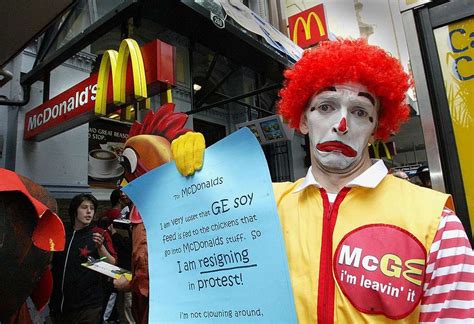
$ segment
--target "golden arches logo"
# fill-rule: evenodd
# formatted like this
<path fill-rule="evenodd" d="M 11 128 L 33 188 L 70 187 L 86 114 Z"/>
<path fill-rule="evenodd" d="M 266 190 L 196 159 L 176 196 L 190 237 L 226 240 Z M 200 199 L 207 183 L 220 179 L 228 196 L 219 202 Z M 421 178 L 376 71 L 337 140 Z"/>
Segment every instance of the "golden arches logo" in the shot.
<path fill-rule="evenodd" d="M 143 60 L 140 48 L 137 42 L 132 39 L 124 39 L 120 45 L 119 51 L 111 50 L 104 51 L 99 70 L 97 85 L 97 91 L 95 105 L 95 111 L 96 115 L 106 115 L 107 98 L 109 77 L 110 71 L 112 75 L 113 99 L 114 104 L 121 105 L 126 103 L 126 83 L 128 58 L 130 58 L 132 67 L 134 86 L 134 99 L 139 100 L 147 99 L 147 85 Z M 126 113 L 129 113 L 128 108 Z"/>
<path fill-rule="evenodd" d="M 294 26 L 292 38 L 295 43 L 298 44 L 298 27 L 300 23 L 303 25 L 303 29 L 305 34 L 306 41 L 307 40 L 311 39 L 311 22 L 312 18 L 314 19 L 318 27 L 320 36 L 322 36 L 326 35 L 325 29 L 323 24 L 319 16 L 314 12 L 310 12 L 306 19 L 300 16 L 297 19 Z"/>

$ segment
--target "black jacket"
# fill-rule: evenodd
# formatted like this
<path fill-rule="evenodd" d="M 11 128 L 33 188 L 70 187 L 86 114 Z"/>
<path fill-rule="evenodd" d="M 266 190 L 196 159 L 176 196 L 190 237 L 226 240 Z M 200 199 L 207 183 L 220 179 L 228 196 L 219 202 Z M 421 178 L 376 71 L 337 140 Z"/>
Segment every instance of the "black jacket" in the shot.
<path fill-rule="evenodd" d="M 101 275 L 80 265 L 87 261 L 88 256 L 95 258 L 99 257 L 98 252 L 92 240 L 93 229 L 94 225 L 90 225 L 82 229 L 75 231 L 72 229 L 66 230 L 66 241 L 65 250 L 54 254 L 52 263 L 53 267 L 52 270 L 54 283 L 53 288 L 53 292 L 50 303 L 50 307 L 53 312 L 68 312 L 85 308 L 102 307 L 103 292 Z"/>
<path fill-rule="evenodd" d="M 112 239 L 113 245 L 117 253 L 118 264 L 117 265 L 121 268 L 131 271 L 131 257 L 132 249 L 131 234 L 129 230 L 128 236 L 123 236 L 118 233 L 112 234 Z"/>

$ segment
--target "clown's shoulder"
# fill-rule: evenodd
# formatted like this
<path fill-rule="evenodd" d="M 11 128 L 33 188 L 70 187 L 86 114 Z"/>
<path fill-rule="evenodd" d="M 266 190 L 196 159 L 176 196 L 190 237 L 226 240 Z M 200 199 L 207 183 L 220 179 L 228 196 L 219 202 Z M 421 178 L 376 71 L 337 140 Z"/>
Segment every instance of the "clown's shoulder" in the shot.
<path fill-rule="evenodd" d="M 391 175 L 386 175 L 376 188 L 365 188 L 357 190 L 363 190 L 367 199 L 370 199 L 371 193 L 377 193 L 384 192 L 387 196 L 392 196 L 394 201 L 400 202 L 400 206 L 412 206 L 429 204 L 431 203 L 436 205 L 439 212 L 434 213 L 438 219 L 444 207 L 454 210 L 452 198 L 449 194 L 444 193 L 431 189 L 419 186 Z M 295 194 L 305 178 L 301 178 L 293 182 L 276 182 L 272 183 L 276 203 L 279 207 L 288 200 L 298 199 L 299 195 Z M 318 191 L 320 189 L 314 186 L 310 186 L 306 189 Z"/>
<path fill-rule="evenodd" d="M 451 195 L 428 188 L 417 185 L 403 179 L 401 179 L 392 175 L 387 175 L 377 187 L 377 189 L 400 193 L 402 196 L 393 197 L 395 200 L 399 200 L 405 204 L 415 204 L 425 203 L 430 201 L 435 202 L 443 207 L 447 207 L 451 209 L 454 209 Z M 440 213 L 443 212 L 441 208 Z"/>
<path fill-rule="evenodd" d="M 278 206 L 280 202 L 285 196 L 286 196 L 294 191 L 304 180 L 304 178 L 300 178 L 294 182 L 273 182 L 272 185 L 276 202 Z"/>

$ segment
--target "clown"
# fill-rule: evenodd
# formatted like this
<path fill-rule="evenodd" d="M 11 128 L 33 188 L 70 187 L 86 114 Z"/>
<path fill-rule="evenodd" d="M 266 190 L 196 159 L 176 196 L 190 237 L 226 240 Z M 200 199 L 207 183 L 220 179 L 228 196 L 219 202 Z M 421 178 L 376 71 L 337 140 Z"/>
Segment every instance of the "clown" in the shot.
<path fill-rule="evenodd" d="M 306 53 L 292 68 L 285 72 L 285 83 L 280 95 L 279 111 L 292 127 L 309 136 L 311 153 L 311 166 L 306 176 L 293 183 L 274 183 L 274 191 L 286 246 L 291 280 L 299 323 L 382 323 L 401 322 L 408 323 L 463 320 L 474 321 L 474 301 L 472 271 L 474 259 L 470 245 L 461 223 L 452 210 L 450 196 L 416 186 L 390 175 L 382 161 L 369 159 L 368 144 L 375 140 L 384 140 L 398 131 L 400 125 L 408 119 L 409 110 L 405 102 L 405 95 L 411 83 L 398 61 L 376 46 L 368 45 L 364 39 L 348 40 L 339 39 L 322 43 Z M 182 174 L 189 175 L 195 171 L 192 167 L 177 163 Z"/>

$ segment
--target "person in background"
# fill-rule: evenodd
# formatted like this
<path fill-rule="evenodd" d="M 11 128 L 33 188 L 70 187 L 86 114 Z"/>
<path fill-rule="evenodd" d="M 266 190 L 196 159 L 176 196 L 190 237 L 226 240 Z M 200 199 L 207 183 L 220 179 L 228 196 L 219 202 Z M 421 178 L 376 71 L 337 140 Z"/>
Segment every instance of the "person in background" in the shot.
<path fill-rule="evenodd" d="M 115 189 L 110 193 L 110 198 L 111 208 L 107 210 L 104 212 L 104 216 L 106 216 L 112 219 L 122 218 L 122 211 L 126 206 L 126 205 L 122 200 L 122 195 L 123 195 L 120 189 Z"/>
<path fill-rule="evenodd" d="M 419 181 L 415 182 L 415 184 L 417 184 L 423 187 L 430 188 L 432 187 L 430 174 L 429 169 L 427 166 L 420 166 L 417 170 L 414 178 L 417 177 Z"/>
<path fill-rule="evenodd" d="M 131 239 L 132 235 L 130 226 L 127 230 L 124 230 L 118 232 L 112 223 L 111 230 L 113 243 L 119 253 L 118 254 L 118 266 L 123 269 L 131 271 L 132 267 L 131 266 L 132 240 Z M 118 290 L 117 293 L 116 306 L 118 313 L 118 318 L 120 323 L 135 323 L 132 313 L 132 293 L 129 291 L 122 291 Z M 122 235 L 123 231 L 126 231 L 126 235 Z"/>
<path fill-rule="evenodd" d="M 120 189 L 114 189 L 110 195 L 111 208 L 107 209 L 103 214 L 103 216 L 100 221 L 105 224 L 106 232 L 106 238 L 113 247 L 116 252 L 117 265 L 122 268 L 124 258 L 126 258 L 124 255 L 122 240 L 118 238 L 119 234 L 113 228 L 113 221 L 119 219 L 125 218 L 129 211 L 127 204 L 127 197 L 122 193 Z M 103 319 L 105 323 L 113 320 L 117 318 L 118 305 L 117 300 L 118 293 L 114 288 L 112 284 L 105 284 L 104 308 Z M 112 237 L 115 233 L 115 243 L 114 245 Z"/>
<path fill-rule="evenodd" d="M 109 228 L 112 236 L 112 241 L 117 253 L 117 265 L 121 268 L 131 271 L 132 238 L 131 225 L 129 224 L 114 224 L 113 220 L 120 219 L 118 220 L 128 219 L 131 207 L 131 201 L 124 193 L 119 190 L 120 193 L 119 198 L 122 207 L 120 215 L 115 214 L 109 214 L 111 224 Z M 132 313 L 131 307 L 132 305 L 132 293 L 129 291 L 123 291 L 117 290 L 116 293 L 115 305 L 118 315 L 118 319 L 120 323 L 135 323 Z M 111 196 L 111 203 L 116 198 L 115 189 Z"/>
<path fill-rule="evenodd" d="M 118 250 L 113 243 L 111 228 L 114 219 L 119 217 L 119 211 L 115 209 L 110 209 L 111 213 L 105 212 L 103 216 L 98 220 L 97 225 L 92 231 L 100 233 L 104 236 L 104 239 L 109 249 L 110 254 L 114 257 L 118 264 Z M 104 295 L 103 304 L 103 312 L 102 316 L 104 323 L 111 322 L 115 320 L 117 316 L 116 312 L 114 312 L 115 308 L 116 300 L 117 293 L 114 289 L 111 278 L 103 278 L 102 282 L 103 286 Z"/>
<path fill-rule="evenodd" d="M 79 194 L 72 199 L 69 208 L 70 225 L 66 230 L 66 240 L 65 251 L 54 254 L 52 265 L 52 269 L 54 281 L 53 294 L 50 301 L 51 317 L 54 323 L 74 324 L 79 323 L 101 323 L 103 292 L 101 283 L 102 275 L 86 268 L 81 265 L 91 258 L 97 259 L 102 257 L 107 263 L 115 264 L 116 260 L 111 254 L 102 233 L 93 231 L 95 227 L 92 223 L 98 203 L 95 197 L 90 194 Z"/>
<path fill-rule="evenodd" d="M 124 192 L 120 191 L 120 202 L 123 207 L 121 210 L 121 219 L 129 219 L 130 212 L 133 206 L 133 204 L 129 198 Z"/>
<path fill-rule="evenodd" d="M 462 224 L 453 210 L 451 197 L 445 194 L 416 186 L 407 181 L 391 176 L 381 160 L 370 160 L 367 143 L 377 140 L 384 140 L 398 131 L 400 126 L 409 117 L 409 108 L 405 102 L 406 94 L 411 82 L 398 61 L 379 47 L 370 45 L 363 39 L 340 39 L 333 41 L 325 41 L 305 53 L 293 67 L 285 72 L 284 88 L 280 92 L 279 112 L 290 126 L 309 136 L 311 152 L 311 166 L 305 177 L 294 182 L 274 183 L 273 187 L 287 252 L 289 269 L 298 319 L 299 323 L 433 323 L 474 323 L 474 279 L 473 275 L 474 255 Z M 194 158 L 201 161 L 203 153 L 191 149 L 193 156 L 175 156 L 177 169 L 186 177 L 199 168 L 193 168 Z M 179 137 L 173 144 L 183 147 Z"/>
<path fill-rule="evenodd" d="M 148 323 L 149 293 L 148 253 L 148 246 L 146 236 L 146 230 L 142 220 L 136 208 L 132 208 L 130 215 L 132 238 L 132 253 L 131 268 L 133 276 L 131 281 L 129 281 L 123 276 L 117 279 L 114 279 L 114 286 L 117 290 L 126 293 L 124 294 L 130 293 L 132 297 L 132 307 L 131 309 L 133 317 L 136 323 L 144 324 Z"/>
<path fill-rule="evenodd" d="M 406 172 L 405 172 L 401 170 L 390 170 L 389 173 L 395 177 L 405 180 L 409 180 L 409 177 Z"/>

